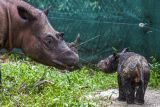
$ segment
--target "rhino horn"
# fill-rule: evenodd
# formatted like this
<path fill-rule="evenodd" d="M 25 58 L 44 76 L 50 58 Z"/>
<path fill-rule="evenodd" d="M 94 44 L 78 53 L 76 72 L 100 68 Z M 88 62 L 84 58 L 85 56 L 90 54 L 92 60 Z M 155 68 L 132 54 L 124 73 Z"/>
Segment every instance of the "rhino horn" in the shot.
<path fill-rule="evenodd" d="M 47 9 L 43 10 L 43 12 L 44 12 L 46 16 L 48 16 L 49 10 L 51 7 L 50 5 Z"/>
<path fill-rule="evenodd" d="M 74 42 L 74 45 L 77 46 L 80 44 L 80 34 L 78 34 Z"/>

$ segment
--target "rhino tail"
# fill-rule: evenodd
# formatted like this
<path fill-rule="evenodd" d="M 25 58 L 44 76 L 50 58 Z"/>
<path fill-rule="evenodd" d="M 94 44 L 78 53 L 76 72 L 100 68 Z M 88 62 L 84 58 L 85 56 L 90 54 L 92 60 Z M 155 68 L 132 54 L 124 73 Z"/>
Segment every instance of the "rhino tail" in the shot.
<path fill-rule="evenodd" d="M 144 80 L 144 76 L 142 66 L 141 68 L 140 64 L 137 64 L 136 67 L 136 71 L 135 82 L 137 83 L 145 81 Z"/>

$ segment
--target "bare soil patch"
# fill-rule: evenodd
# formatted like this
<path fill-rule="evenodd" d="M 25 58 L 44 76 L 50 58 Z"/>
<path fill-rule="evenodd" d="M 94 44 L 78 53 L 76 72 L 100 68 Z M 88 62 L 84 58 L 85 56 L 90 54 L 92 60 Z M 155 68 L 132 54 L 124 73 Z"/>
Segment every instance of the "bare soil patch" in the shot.
<path fill-rule="evenodd" d="M 89 101 L 93 102 L 93 104 L 97 107 L 160 107 L 160 90 L 149 90 L 149 88 L 146 92 L 145 97 L 145 104 L 143 105 L 137 105 L 135 104 L 129 105 L 125 102 L 121 102 L 117 100 L 118 94 L 118 90 L 116 89 L 110 89 L 106 91 L 100 91 L 94 92 L 86 96 L 85 95 L 85 99 L 89 100 Z"/>

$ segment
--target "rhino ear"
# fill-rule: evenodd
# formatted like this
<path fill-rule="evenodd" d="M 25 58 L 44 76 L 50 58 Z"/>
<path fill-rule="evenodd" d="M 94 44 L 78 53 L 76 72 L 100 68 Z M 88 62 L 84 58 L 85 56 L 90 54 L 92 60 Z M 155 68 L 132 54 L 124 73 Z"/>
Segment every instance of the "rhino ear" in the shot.
<path fill-rule="evenodd" d="M 47 9 L 43 10 L 44 14 L 47 16 L 48 16 L 49 10 L 51 7 L 50 5 Z"/>
<path fill-rule="evenodd" d="M 36 19 L 28 10 L 21 6 L 18 6 L 17 8 L 19 16 L 24 20 L 32 21 L 32 20 Z"/>

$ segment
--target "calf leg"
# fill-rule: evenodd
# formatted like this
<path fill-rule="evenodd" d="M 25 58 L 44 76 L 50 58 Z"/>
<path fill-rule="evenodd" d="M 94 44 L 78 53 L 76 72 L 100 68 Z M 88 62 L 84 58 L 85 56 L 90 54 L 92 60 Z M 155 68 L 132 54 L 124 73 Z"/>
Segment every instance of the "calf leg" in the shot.
<path fill-rule="evenodd" d="M 118 83 L 119 91 L 119 95 L 118 100 L 121 101 L 126 101 L 125 91 L 122 83 L 121 77 L 118 73 Z"/>
<path fill-rule="evenodd" d="M 142 105 L 140 104 L 144 104 L 144 97 L 145 93 L 148 83 L 149 82 L 144 82 L 144 84 L 142 83 L 139 87 L 136 93 L 136 103 Z"/>
<path fill-rule="evenodd" d="M 133 104 L 134 103 L 135 91 L 135 87 L 132 85 L 130 80 L 126 80 L 125 83 L 126 99 L 128 104 Z"/>
<path fill-rule="evenodd" d="M 139 87 L 136 93 L 136 103 L 139 104 L 144 104 L 144 87 L 140 86 Z"/>

